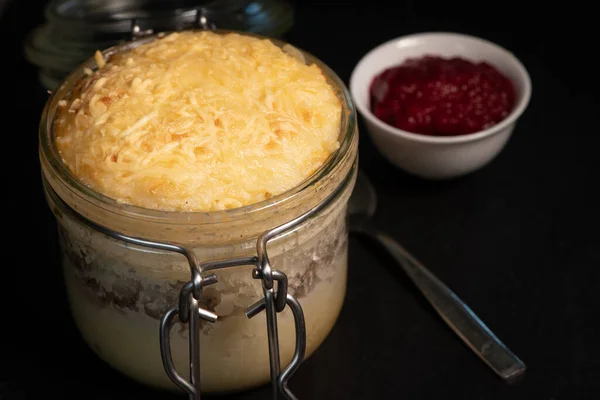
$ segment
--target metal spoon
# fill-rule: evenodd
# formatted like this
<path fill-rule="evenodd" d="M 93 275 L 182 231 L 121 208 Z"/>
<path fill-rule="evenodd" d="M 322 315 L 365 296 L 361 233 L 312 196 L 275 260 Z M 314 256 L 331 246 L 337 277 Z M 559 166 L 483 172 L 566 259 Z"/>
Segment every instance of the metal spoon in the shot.
<path fill-rule="evenodd" d="M 525 364 L 502 343 L 491 331 L 458 296 L 413 257 L 399 244 L 392 237 L 373 228 L 370 222 L 376 208 L 376 193 L 364 172 L 359 171 L 356 185 L 349 202 L 348 209 L 351 232 L 365 235 L 375 240 L 389 252 L 442 318 L 459 337 L 498 375 L 505 380 L 511 380 L 523 374 L 526 368 Z"/>

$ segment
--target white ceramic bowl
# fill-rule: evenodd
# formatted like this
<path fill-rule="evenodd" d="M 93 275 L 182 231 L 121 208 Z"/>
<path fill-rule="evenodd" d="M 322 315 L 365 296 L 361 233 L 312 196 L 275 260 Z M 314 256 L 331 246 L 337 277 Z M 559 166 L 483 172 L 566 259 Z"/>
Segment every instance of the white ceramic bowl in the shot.
<path fill-rule="evenodd" d="M 428 179 L 447 179 L 463 175 L 480 168 L 488 163 L 501 151 L 511 135 L 518 119 L 527 107 L 531 94 L 531 83 L 528 73 L 522 64 L 514 55 L 498 45 L 479 38 L 457 33 L 421 33 L 398 38 L 379 45 L 364 56 L 355 67 L 350 80 L 350 90 L 358 110 L 376 147 L 391 163 L 412 174 Z M 488 129 L 465 135 L 438 137 L 412 133 L 391 126 L 378 119 L 370 110 L 369 88 L 374 77 L 387 68 L 401 64 L 408 58 L 420 57 L 428 54 L 446 57 L 457 56 L 474 61 L 486 61 L 508 77 L 514 84 L 517 97 L 515 107 L 507 118 Z"/>

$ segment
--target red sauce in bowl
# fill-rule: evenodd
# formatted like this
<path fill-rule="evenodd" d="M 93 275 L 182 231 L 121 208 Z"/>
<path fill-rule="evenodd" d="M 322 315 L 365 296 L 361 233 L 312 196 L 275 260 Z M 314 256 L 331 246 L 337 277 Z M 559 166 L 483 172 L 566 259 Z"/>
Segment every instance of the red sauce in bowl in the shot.
<path fill-rule="evenodd" d="M 371 108 L 376 117 L 388 124 L 400 129 L 415 133 L 438 136 L 449 136 L 473 133 L 489 128 L 506 118 L 514 108 L 516 95 L 512 82 L 492 66 L 484 62 L 475 63 L 461 58 L 444 58 L 436 56 L 425 56 L 417 59 L 409 59 L 401 65 L 387 69 L 374 78 L 370 88 Z"/>

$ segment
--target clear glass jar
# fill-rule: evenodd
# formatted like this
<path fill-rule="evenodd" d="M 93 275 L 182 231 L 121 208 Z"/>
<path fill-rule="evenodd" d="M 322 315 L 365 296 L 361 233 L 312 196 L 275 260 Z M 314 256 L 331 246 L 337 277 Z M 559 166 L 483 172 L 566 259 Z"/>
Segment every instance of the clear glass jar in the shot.
<path fill-rule="evenodd" d="M 177 303 L 181 287 L 189 280 L 190 270 L 187 260 L 180 254 L 149 249 L 112 238 L 80 221 L 78 214 L 101 226 L 122 234 L 154 241 L 176 243 L 193 249 L 200 261 L 256 255 L 256 242 L 260 234 L 304 214 L 329 199 L 326 207 L 305 222 L 269 243 L 269 256 L 273 267 L 288 274 L 289 292 L 298 299 L 304 311 L 307 335 L 307 354 L 311 354 L 323 341 L 334 325 L 345 296 L 347 269 L 347 234 L 346 207 L 356 178 L 358 136 L 354 106 L 344 85 L 334 73 L 317 59 L 303 52 L 307 63 L 317 63 L 340 98 L 343 108 L 339 139 L 340 147 L 319 170 L 295 188 L 260 203 L 228 211 L 186 213 L 151 210 L 118 203 L 81 184 L 62 162 L 53 141 L 53 123 L 57 114 L 59 101 L 70 99 L 74 85 L 84 76 L 83 68 L 95 68 L 91 59 L 69 76 L 47 102 L 40 127 L 40 157 L 47 200 L 57 219 L 65 280 L 73 316 L 83 337 L 101 358 L 131 378 L 152 386 L 174 388 L 162 365 L 159 344 L 159 323 L 166 310 Z M 207 392 L 240 390 L 266 383 L 270 378 L 266 324 L 264 318 L 246 319 L 244 309 L 263 297 L 261 282 L 252 278 L 250 267 L 237 267 L 217 271 L 218 283 L 204 289 L 201 305 L 219 316 L 218 322 L 201 324 L 200 348 L 202 389 Z M 287 307 L 278 317 L 279 340 L 282 366 L 290 362 L 295 346 L 294 319 Z M 182 372 L 188 367 L 188 325 L 176 324 L 171 332 L 171 345 L 175 367 Z M 109 49 L 103 53 L 107 56 L 154 39 L 149 37 Z M 274 41 L 280 47 L 285 43 Z"/>
<path fill-rule="evenodd" d="M 221 29 L 250 32 L 271 37 L 280 37 L 292 27 L 294 19 L 294 8 L 288 0 L 97 0 L 50 0 L 45 8 L 45 22 L 33 30 L 26 40 L 24 48 L 27 59 L 40 68 L 39 77 L 41 82 L 47 89 L 54 90 L 68 74 L 97 50 L 119 44 L 132 38 L 132 24 L 134 20 L 144 30 L 153 28 L 154 32 L 188 29 L 194 27 L 197 22 L 196 10 L 200 10 L 210 23 Z"/>

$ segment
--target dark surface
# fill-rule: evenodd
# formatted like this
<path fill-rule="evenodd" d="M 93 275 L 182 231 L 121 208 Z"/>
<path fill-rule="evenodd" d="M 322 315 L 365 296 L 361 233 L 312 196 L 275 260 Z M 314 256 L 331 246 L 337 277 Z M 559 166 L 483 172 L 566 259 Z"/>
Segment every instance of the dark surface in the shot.
<path fill-rule="evenodd" d="M 298 6 L 297 23 L 287 40 L 319 56 L 346 81 L 360 56 L 379 43 L 403 34 L 432 30 L 449 30 L 479 35 L 503 45 L 515 53 L 530 71 L 534 97 L 506 148 L 489 166 L 467 177 L 449 182 L 427 182 L 406 176 L 378 156 L 364 130 L 360 146 L 361 166 L 376 184 L 380 199 L 375 223 L 393 235 L 461 296 L 501 339 L 524 360 L 529 368 L 523 380 L 509 386 L 497 378 L 447 329 L 407 282 L 395 282 L 381 267 L 387 260 L 374 257 L 365 247 L 352 239 L 348 294 L 340 319 L 326 342 L 292 379 L 291 387 L 301 399 L 348 399 L 381 398 L 431 399 L 444 398 L 534 400 L 600 399 L 600 303 L 600 254 L 597 250 L 600 196 L 598 190 L 598 82 L 592 75 L 598 66 L 585 61 L 598 45 L 590 39 L 593 14 L 572 2 L 557 11 L 522 10 L 522 2 L 487 3 L 489 9 L 476 2 L 403 3 L 397 10 L 370 2 L 354 8 L 347 2 L 303 2 Z M 23 199 L 8 198 L 5 227 L 14 231 L 16 240 L 6 240 L 4 252 L 16 260 L 4 262 L 1 291 L 7 317 L 1 322 L 0 399 L 69 398 L 86 399 L 165 399 L 177 396 L 148 390 L 129 381 L 98 360 L 81 341 L 69 315 L 58 265 L 54 221 L 42 197 L 37 156 L 37 125 L 46 94 L 36 81 L 36 71 L 22 59 L 22 36 L 43 19 L 41 9 L 32 2 L 14 0 L 0 22 L 3 40 L 3 67 L 9 73 L 10 103 L 2 108 L 6 122 L 19 115 L 19 125 L 6 124 L 3 135 L 15 145 L 3 160 L 10 161 L 13 155 L 21 159 L 17 175 L 10 170 L 4 176 L 5 193 L 20 187 Z M 269 399 L 267 387 L 236 396 L 245 399 Z M 24 234 L 34 247 L 25 248 Z M 33 271 L 40 280 L 32 284 Z"/>

